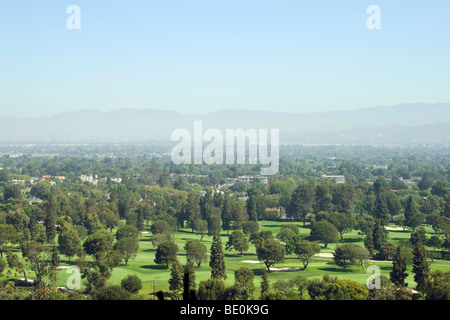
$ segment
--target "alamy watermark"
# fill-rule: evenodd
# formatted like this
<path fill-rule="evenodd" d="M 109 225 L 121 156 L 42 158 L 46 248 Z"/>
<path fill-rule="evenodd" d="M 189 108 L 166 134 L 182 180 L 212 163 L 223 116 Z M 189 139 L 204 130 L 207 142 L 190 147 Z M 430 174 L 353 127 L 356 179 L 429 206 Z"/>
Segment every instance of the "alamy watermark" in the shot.
<path fill-rule="evenodd" d="M 370 273 L 371 274 L 367 280 L 366 285 L 369 290 L 374 289 L 381 289 L 381 272 L 380 268 L 376 265 L 372 265 L 367 268 L 367 269 L 366 273 Z"/>
<path fill-rule="evenodd" d="M 174 164 L 247 164 L 256 164 L 269 165 L 269 167 L 262 167 L 260 171 L 261 175 L 273 175 L 278 173 L 279 165 L 279 129 L 270 129 L 270 143 L 268 141 L 268 129 L 248 129 L 244 131 L 243 129 L 225 129 L 225 140 L 223 133 L 218 129 L 211 128 L 203 131 L 203 125 L 202 121 L 194 121 L 193 136 L 189 130 L 181 128 L 174 130 L 171 136 L 171 141 L 180 141 L 171 151 L 171 158 Z M 205 141 L 210 143 L 203 147 Z M 268 150 L 269 144 L 270 146 L 270 156 Z"/>
<path fill-rule="evenodd" d="M 366 9 L 367 14 L 370 14 L 366 21 L 366 25 L 369 30 L 377 30 L 381 29 L 381 10 L 379 6 L 375 5 L 371 5 Z"/>
<path fill-rule="evenodd" d="M 66 12 L 66 13 L 71 15 L 66 19 L 66 25 L 69 30 L 72 30 L 77 29 L 77 30 L 81 29 L 81 10 L 79 6 L 75 5 L 71 5 L 67 7 Z"/>
<path fill-rule="evenodd" d="M 69 30 L 77 30 L 81 29 L 81 8 L 77 5 L 71 5 L 66 8 L 66 13 L 70 15 L 66 21 L 66 25 Z M 381 29 L 381 8 L 377 5 L 371 5 L 366 9 L 366 13 L 371 15 L 366 19 L 366 25 L 369 30 Z"/>
<path fill-rule="evenodd" d="M 66 282 L 66 285 L 69 290 L 77 290 L 81 289 L 81 276 L 80 269 L 77 265 L 72 265 L 66 269 L 66 273 L 71 274 L 68 278 Z"/>

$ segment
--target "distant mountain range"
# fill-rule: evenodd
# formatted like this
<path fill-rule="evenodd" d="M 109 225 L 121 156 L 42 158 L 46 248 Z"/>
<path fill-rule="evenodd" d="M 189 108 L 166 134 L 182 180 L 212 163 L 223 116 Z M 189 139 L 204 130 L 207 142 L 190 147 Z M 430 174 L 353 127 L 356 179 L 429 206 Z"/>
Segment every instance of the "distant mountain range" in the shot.
<path fill-rule="evenodd" d="M 49 117 L 14 119 L 4 117 L 0 119 L 0 142 L 77 142 L 96 141 L 100 142 L 125 141 L 170 141 L 171 133 L 178 128 L 184 128 L 193 133 L 193 123 L 197 120 L 202 121 L 204 130 L 217 127 L 225 136 L 225 129 L 280 129 L 280 143 L 314 144 L 413 145 L 450 145 L 450 103 L 429 104 L 417 103 L 414 104 L 403 104 L 386 107 L 377 107 L 347 111 L 293 113 L 241 110 L 224 110 L 210 113 L 206 115 L 191 115 L 174 112 L 149 109 L 140 110 L 132 109 L 120 109 L 109 112 L 89 110 L 61 113 Z"/>

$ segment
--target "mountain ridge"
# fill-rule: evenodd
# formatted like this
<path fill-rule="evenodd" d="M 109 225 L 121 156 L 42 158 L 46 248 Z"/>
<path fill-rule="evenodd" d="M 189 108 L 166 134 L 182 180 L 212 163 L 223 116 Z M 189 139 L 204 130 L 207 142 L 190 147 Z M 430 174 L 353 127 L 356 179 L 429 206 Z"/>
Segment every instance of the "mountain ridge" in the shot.
<path fill-rule="evenodd" d="M 145 108 L 141 109 L 121 108 L 105 112 L 93 109 L 81 109 L 77 111 L 59 113 L 46 117 L 16 119 L 1 117 L 0 141 L 67 141 L 96 140 L 107 141 L 118 140 L 170 140 L 171 134 L 175 129 L 184 128 L 193 132 L 193 121 L 202 121 L 204 130 L 214 128 L 221 130 L 232 129 L 280 129 L 280 143 L 311 143 L 356 144 L 363 143 L 383 144 L 395 141 L 396 144 L 426 143 L 439 144 L 449 144 L 450 130 L 450 103 L 427 104 L 423 103 L 410 103 L 390 106 L 378 106 L 353 110 L 299 113 L 242 109 L 213 111 L 204 115 L 186 114 L 175 111 Z M 369 132 L 378 132 L 374 137 L 367 136 Z M 408 136 L 402 137 L 402 130 L 408 132 Z M 441 132 L 437 132 L 433 126 L 438 126 Z"/>
<path fill-rule="evenodd" d="M 251 109 L 221 109 L 203 114 L 182 113 L 174 110 L 164 110 L 156 108 L 130 108 L 124 107 L 106 111 L 95 109 L 81 109 L 73 111 L 68 111 L 58 112 L 51 115 L 36 117 L 27 117 L 15 118 L 3 116 L 0 116 L 0 118 L 4 118 L 20 120 L 27 119 L 37 119 L 53 117 L 65 114 L 92 113 L 100 113 L 105 115 L 119 113 L 124 111 L 135 112 L 144 112 L 167 113 L 176 114 L 186 116 L 194 116 L 203 117 L 219 113 L 245 112 L 254 113 L 286 114 L 293 115 L 319 115 L 341 113 L 368 112 L 382 109 L 387 111 L 402 108 L 414 108 L 418 107 L 421 108 L 425 106 L 450 108 L 450 102 L 436 103 L 404 103 L 387 106 L 383 105 L 347 110 L 337 110 L 301 112 L 293 112 L 265 110 Z"/>

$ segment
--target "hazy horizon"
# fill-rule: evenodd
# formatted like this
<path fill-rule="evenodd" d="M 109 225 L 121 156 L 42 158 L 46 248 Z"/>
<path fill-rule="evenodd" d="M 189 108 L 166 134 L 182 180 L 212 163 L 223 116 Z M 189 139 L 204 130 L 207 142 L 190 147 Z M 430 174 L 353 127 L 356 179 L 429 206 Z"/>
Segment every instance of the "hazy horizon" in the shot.
<path fill-rule="evenodd" d="M 209 112 L 199 113 L 178 111 L 176 110 L 152 108 L 151 107 L 145 108 L 129 108 L 125 107 L 107 110 L 95 109 L 81 109 L 56 112 L 51 114 L 32 116 L 27 117 L 27 116 L 22 117 L 18 116 L 6 116 L 0 115 L 0 117 L 18 120 L 23 119 L 34 119 L 52 117 L 69 113 L 96 112 L 107 114 L 116 112 L 129 110 L 130 111 L 149 111 L 175 113 L 185 116 L 205 116 L 219 112 L 233 111 L 240 112 L 238 111 L 249 112 L 261 112 L 285 114 L 325 114 L 335 112 L 357 111 L 361 111 L 379 108 L 390 108 L 392 109 L 401 106 L 415 106 L 420 105 L 429 106 L 446 104 L 450 104 L 450 102 L 442 102 L 432 103 L 419 102 L 415 103 L 402 103 L 394 105 L 380 105 L 362 108 L 329 110 L 319 111 L 301 111 L 297 112 L 293 111 L 266 110 L 252 109 L 220 109 Z M 443 123 L 448 120 L 443 119 Z"/>

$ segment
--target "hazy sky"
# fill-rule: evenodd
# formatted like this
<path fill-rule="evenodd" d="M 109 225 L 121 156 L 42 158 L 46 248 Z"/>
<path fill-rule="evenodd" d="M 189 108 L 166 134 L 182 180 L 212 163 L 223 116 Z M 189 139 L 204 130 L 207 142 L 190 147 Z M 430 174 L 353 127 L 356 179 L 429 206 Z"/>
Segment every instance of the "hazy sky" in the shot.
<path fill-rule="evenodd" d="M 198 0 L 66 1 L 62 0 L 44 1 L 0 0 L 0 116 L 20 117 L 45 115 L 81 109 L 111 110 L 121 108 L 151 108 L 203 114 L 220 109 L 252 109 L 294 112 L 315 112 L 352 109 L 412 102 L 450 102 L 450 0 L 423 1 L 335 0 L 305 1 L 295 0 Z M 78 5 L 81 11 L 81 29 L 69 30 L 65 24 L 70 15 L 65 11 L 69 5 Z M 381 29 L 369 30 L 365 21 L 372 15 L 365 11 L 371 5 L 378 5 L 381 11 Z"/>

